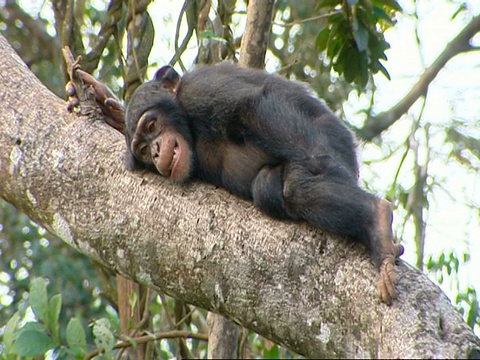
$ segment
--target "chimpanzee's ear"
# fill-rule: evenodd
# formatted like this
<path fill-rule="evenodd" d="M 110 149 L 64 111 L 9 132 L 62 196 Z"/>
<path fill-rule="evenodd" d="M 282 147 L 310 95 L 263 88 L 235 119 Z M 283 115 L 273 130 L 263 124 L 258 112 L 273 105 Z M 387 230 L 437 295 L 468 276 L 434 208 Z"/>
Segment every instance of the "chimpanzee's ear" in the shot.
<path fill-rule="evenodd" d="M 156 72 L 155 77 L 155 81 L 161 82 L 162 86 L 166 91 L 174 93 L 176 90 L 180 81 L 180 75 L 176 72 L 172 66 L 168 65 L 161 68 Z"/>

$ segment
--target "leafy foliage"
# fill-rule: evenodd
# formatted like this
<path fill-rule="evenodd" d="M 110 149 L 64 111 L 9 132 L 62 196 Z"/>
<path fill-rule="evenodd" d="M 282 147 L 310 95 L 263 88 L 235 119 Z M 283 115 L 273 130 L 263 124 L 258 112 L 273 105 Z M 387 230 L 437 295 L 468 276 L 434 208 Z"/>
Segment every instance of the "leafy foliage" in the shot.
<path fill-rule="evenodd" d="M 374 74 L 380 71 L 388 78 L 390 77 L 385 67 L 381 64 L 380 60 L 386 60 L 385 51 L 390 47 L 384 38 L 383 33 L 393 22 L 391 16 L 397 11 L 402 11 L 396 1 L 382 1 L 360 2 L 356 0 L 346 1 L 325 0 L 318 3 L 316 11 L 329 9 L 326 15 L 327 25 L 318 33 L 315 43 L 316 48 L 321 52 L 325 51 L 331 65 L 336 72 L 344 76 L 346 81 L 355 83 L 362 87 L 366 86 L 369 78 L 369 72 Z"/>
<path fill-rule="evenodd" d="M 67 328 L 67 341 L 69 346 L 72 346 L 72 350 L 62 344 L 59 335 L 59 323 L 62 298 L 60 294 L 55 295 L 49 299 L 47 292 L 47 282 L 42 278 L 37 278 L 32 281 L 30 288 L 29 295 L 28 307 L 22 311 L 17 311 L 9 321 L 5 329 L 3 338 L 5 345 L 5 349 L 4 358 L 9 359 L 18 356 L 26 357 L 41 356 L 49 351 L 53 351 L 57 353 L 70 354 L 75 355 L 75 358 L 82 359 L 87 350 L 85 338 L 85 334 L 78 319 L 72 319 Z M 34 315 L 33 319 L 26 315 L 28 308 L 32 310 Z M 76 324 L 76 326 L 70 326 L 71 323 Z"/>
<path fill-rule="evenodd" d="M 454 273 L 458 274 L 461 264 L 467 263 L 470 259 L 470 255 L 464 252 L 460 258 L 452 251 L 447 254 L 442 252 L 435 260 L 432 256 L 428 256 L 425 265 L 427 270 L 435 274 L 440 284 L 444 282 L 445 274 L 449 277 Z M 473 287 L 468 286 L 465 290 L 457 289 L 458 292 L 454 302 L 458 310 L 464 317 L 468 325 L 473 329 L 477 326 L 480 326 L 480 310 L 479 303 L 476 291 Z"/>
<path fill-rule="evenodd" d="M 7 290 L 0 293 L 0 324 L 5 324 L 17 309 L 25 309 L 29 296 L 29 284 L 35 277 L 42 276 L 49 279 L 49 285 L 52 292 L 63 293 L 63 303 L 59 296 L 52 298 L 48 304 L 45 301 L 45 293 L 41 294 L 43 287 L 33 289 L 35 294 L 33 306 L 37 315 L 49 323 L 54 323 L 55 314 L 59 313 L 62 322 L 78 314 L 83 314 L 86 319 L 101 316 L 105 313 L 108 302 L 101 294 L 100 289 L 108 289 L 98 276 L 103 273 L 99 267 L 97 272 L 90 260 L 85 256 L 68 246 L 61 240 L 50 235 L 45 230 L 34 223 L 7 203 L 0 201 L 0 288 Z M 53 316 L 52 320 L 44 316 L 48 313 Z M 55 336 L 59 335 L 56 330 L 52 329 Z M 60 313 L 62 304 L 65 310 Z M 109 295 L 105 291 L 104 296 Z"/>

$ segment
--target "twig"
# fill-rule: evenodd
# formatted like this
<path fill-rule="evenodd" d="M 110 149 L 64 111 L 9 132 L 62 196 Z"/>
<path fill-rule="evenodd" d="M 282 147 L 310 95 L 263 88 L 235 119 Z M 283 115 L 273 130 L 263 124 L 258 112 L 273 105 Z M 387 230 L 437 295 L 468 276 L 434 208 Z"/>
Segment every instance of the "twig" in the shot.
<path fill-rule="evenodd" d="M 149 334 L 130 339 L 137 343 L 146 343 L 150 341 L 155 341 L 163 339 L 167 339 L 180 338 L 189 339 L 187 338 L 195 339 L 203 341 L 208 341 L 208 336 L 204 334 L 192 333 L 187 331 L 179 330 L 173 330 L 173 331 L 157 333 L 155 334 Z M 119 349 L 133 346 L 132 341 L 126 341 L 116 344 L 112 349 Z M 85 355 L 84 359 L 87 360 L 91 359 L 101 353 L 101 350 L 95 350 Z"/>

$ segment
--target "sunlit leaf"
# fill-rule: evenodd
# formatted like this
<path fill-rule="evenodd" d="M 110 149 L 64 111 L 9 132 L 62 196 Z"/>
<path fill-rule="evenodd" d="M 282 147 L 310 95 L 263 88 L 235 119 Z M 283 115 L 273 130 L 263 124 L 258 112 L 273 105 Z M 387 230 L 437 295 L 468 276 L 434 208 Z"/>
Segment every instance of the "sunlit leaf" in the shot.
<path fill-rule="evenodd" d="M 7 354 L 11 351 L 16 334 L 15 331 L 20 318 L 20 316 L 19 312 L 16 312 L 10 319 L 7 323 L 3 335 L 3 341 L 5 345 L 5 349 Z"/>
<path fill-rule="evenodd" d="M 359 18 L 354 18 L 354 21 L 353 34 L 358 50 L 361 52 L 366 50 L 369 42 L 369 36 L 367 28 L 364 26 L 362 22 L 357 19 Z"/>
<path fill-rule="evenodd" d="M 62 298 L 61 294 L 56 294 L 50 299 L 48 307 L 48 327 L 49 329 L 52 333 L 55 338 L 58 338 L 59 319 L 62 303 Z"/>
<path fill-rule="evenodd" d="M 324 51 L 327 47 L 329 36 L 330 32 L 328 28 L 325 28 L 319 32 L 317 36 L 315 41 L 315 45 L 316 49 L 320 52 Z"/>
<path fill-rule="evenodd" d="M 374 0 L 372 1 L 374 6 L 377 5 L 384 5 L 396 11 L 402 11 L 402 9 L 400 5 L 394 0 Z"/>
<path fill-rule="evenodd" d="M 341 5 L 342 1 L 343 0 L 320 0 L 316 7 L 316 10 L 326 7 L 336 7 L 337 5 Z"/>
<path fill-rule="evenodd" d="M 383 8 L 379 7 L 373 7 L 372 11 L 375 16 L 379 19 L 383 20 L 390 24 L 394 24 L 392 20 L 384 10 Z"/>
<path fill-rule="evenodd" d="M 92 332 L 95 338 L 95 343 L 98 348 L 106 352 L 112 350 L 115 344 L 115 339 L 113 334 L 110 329 L 110 325 L 108 320 L 103 318 L 98 320 L 94 323 Z"/>
<path fill-rule="evenodd" d="M 48 309 L 47 286 L 46 281 L 42 278 L 37 278 L 32 281 L 30 289 L 29 302 L 37 318 L 41 321 L 46 321 L 46 318 Z"/>
<path fill-rule="evenodd" d="M 86 335 L 80 319 L 72 318 L 69 322 L 67 326 L 66 333 L 66 340 L 69 347 L 73 349 L 76 354 L 80 355 L 80 353 L 85 353 L 87 349 Z"/>

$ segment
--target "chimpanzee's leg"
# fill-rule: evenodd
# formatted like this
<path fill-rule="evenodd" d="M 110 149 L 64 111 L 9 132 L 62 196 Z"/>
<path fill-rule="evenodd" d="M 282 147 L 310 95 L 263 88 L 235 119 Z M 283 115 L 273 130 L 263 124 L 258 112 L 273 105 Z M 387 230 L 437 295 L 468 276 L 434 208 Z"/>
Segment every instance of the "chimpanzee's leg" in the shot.
<path fill-rule="evenodd" d="M 283 165 L 271 166 L 265 165 L 259 172 L 252 183 L 252 195 L 255 206 L 268 215 L 277 219 L 291 219 L 294 217 L 287 212 L 283 196 Z"/>
<path fill-rule="evenodd" d="M 395 284 L 397 280 L 395 275 L 394 266 L 395 258 L 403 253 L 403 246 L 393 244 L 391 226 L 392 212 L 389 205 L 385 200 L 379 199 L 363 190 L 357 185 L 355 177 L 340 165 L 328 161 L 322 165 L 322 171 L 314 175 L 300 164 L 290 163 L 285 165 L 283 171 L 283 199 L 286 213 L 305 220 L 314 226 L 339 234 L 344 235 L 366 244 L 379 271 L 378 288 L 380 299 L 389 305 L 396 296 Z"/>
<path fill-rule="evenodd" d="M 376 205 L 375 230 L 372 239 L 372 255 L 377 252 L 377 258 L 376 262 L 379 267 L 380 277 L 377 285 L 379 295 L 382 301 L 388 304 L 391 304 L 391 299 L 396 297 L 395 285 L 397 281 L 394 267 L 395 263 L 395 258 L 401 256 L 405 250 L 401 244 L 394 244 L 392 240 L 393 236 L 391 227 L 393 215 L 390 203 L 383 199 L 377 199 Z"/>

